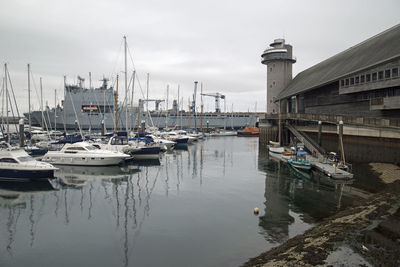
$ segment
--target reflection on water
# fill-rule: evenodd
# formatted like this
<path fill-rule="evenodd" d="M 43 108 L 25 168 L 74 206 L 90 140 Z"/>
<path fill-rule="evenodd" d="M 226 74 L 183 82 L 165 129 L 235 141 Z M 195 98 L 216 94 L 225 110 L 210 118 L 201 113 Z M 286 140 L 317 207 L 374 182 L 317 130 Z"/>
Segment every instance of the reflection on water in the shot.
<path fill-rule="evenodd" d="M 289 237 L 304 231 L 317 221 L 346 206 L 352 199 L 344 184 L 333 182 L 314 173 L 305 177 L 298 176 L 285 164 L 271 160 L 265 151 L 258 149 L 258 139 L 227 137 L 202 141 L 185 149 L 164 153 L 159 163 L 132 162 L 123 166 L 105 167 L 82 167 L 60 166 L 54 181 L 39 183 L 0 183 L 0 266 L 43 266 L 47 265 L 70 266 L 236 266 L 253 256 L 284 241 Z M 260 217 L 253 216 L 251 212 L 255 206 L 260 206 Z"/>
<path fill-rule="evenodd" d="M 353 182 L 347 181 L 333 180 L 317 172 L 307 172 L 295 170 L 287 164 L 269 156 L 267 151 L 260 149 L 259 154 L 259 166 L 260 170 L 266 171 L 265 188 L 265 206 L 264 215 L 260 216 L 260 220 L 259 225 L 267 232 L 266 239 L 274 243 L 281 243 L 289 238 L 289 226 L 295 222 L 295 218 L 290 214 L 293 212 L 300 214 L 302 221 L 311 225 L 323 218 L 330 216 L 344 207 L 348 206 L 354 198 L 347 193 L 352 189 L 348 186 Z M 345 192 L 345 197 L 342 193 Z"/>

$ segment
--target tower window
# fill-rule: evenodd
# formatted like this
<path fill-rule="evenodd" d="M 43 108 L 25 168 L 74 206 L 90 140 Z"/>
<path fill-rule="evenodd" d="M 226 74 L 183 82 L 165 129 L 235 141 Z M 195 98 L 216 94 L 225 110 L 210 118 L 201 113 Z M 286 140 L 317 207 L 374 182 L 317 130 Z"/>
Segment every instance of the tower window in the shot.
<path fill-rule="evenodd" d="M 354 78 L 352 78 L 354 77 L 350 78 L 350 85 L 354 85 Z"/>
<path fill-rule="evenodd" d="M 380 80 L 382 80 L 384 76 L 383 71 L 379 71 L 378 74 L 379 81 Z"/>
<path fill-rule="evenodd" d="M 272 88 L 272 84 L 271 83 L 270 88 Z"/>
<path fill-rule="evenodd" d="M 371 80 L 371 74 L 366 74 L 366 82 L 370 82 Z"/>
<path fill-rule="evenodd" d="M 270 67 L 270 72 L 272 72 L 272 67 Z"/>
<path fill-rule="evenodd" d="M 346 82 L 346 86 L 350 85 L 349 84 L 349 79 L 347 78 L 345 82 Z"/>
<path fill-rule="evenodd" d="M 355 79 L 355 83 L 358 84 L 359 84 L 359 76 L 356 76 Z"/>
<path fill-rule="evenodd" d="M 361 75 L 360 78 L 360 82 L 363 83 L 364 83 L 365 79 L 365 75 Z"/>
<path fill-rule="evenodd" d="M 372 81 L 376 81 L 377 79 L 377 73 L 376 72 L 372 74 Z"/>
<path fill-rule="evenodd" d="M 276 84 L 274 80 L 273 83 L 274 86 Z"/>

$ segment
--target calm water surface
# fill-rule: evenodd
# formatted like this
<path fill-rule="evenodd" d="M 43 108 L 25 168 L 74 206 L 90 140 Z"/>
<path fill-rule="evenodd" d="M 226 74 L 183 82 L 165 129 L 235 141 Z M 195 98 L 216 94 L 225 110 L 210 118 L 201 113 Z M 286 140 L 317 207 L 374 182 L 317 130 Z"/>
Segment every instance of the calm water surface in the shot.
<path fill-rule="evenodd" d="M 205 140 L 189 146 L 187 150 L 178 150 L 163 155 L 159 165 L 131 165 L 120 167 L 95 168 L 83 167 L 62 167 L 57 173 L 58 179 L 51 183 L 16 183 L 0 182 L 0 266 L 221 266 L 237 266 L 254 256 L 275 246 L 313 226 L 317 221 L 348 205 L 353 199 L 343 184 L 333 183 L 324 177 L 313 175 L 305 177 L 297 174 L 283 163 L 272 160 L 263 149 L 259 149 L 257 138 L 224 137 Z M 253 215 L 253 207 L 261 208 L 258 216 Z"/>

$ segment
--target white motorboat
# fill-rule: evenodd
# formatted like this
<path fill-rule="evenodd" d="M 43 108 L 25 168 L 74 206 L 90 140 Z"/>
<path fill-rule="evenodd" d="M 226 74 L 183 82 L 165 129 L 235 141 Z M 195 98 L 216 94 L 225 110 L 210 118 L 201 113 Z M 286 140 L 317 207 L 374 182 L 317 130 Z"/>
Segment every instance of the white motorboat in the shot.
<path fill-rule="evenodd" d="M 270 145 L 267 146 L 270 152 L 278 154 L 283 154 L 281 153 L 285 151 L 284 147 L 280 146 L 279 142 L 277 142 L 269 141 Z"/>
<path fill-rule="evenodd" d="M 159 133 L 159 135 L 161 138 L 176 142 L 176 145 L 187 145 L 189 141 L 189 137 L 187 136 L 182 136 L 173 131 L 169 131 L 171 132 L 165 132 Z"/>
<path fill-rule="evenodd" d="M 128 139 L 123 137 L 117 136 L 113 136 L 109 139 L 107 144 L 97 143 L 95 144 L 96 148 L 97 146 L 102 149 L 111 151 L 115 151 L 130 155 L 132 156 L 135 152 L 139 151 L 141 148 L 132 145 L 128 143 Z"/>
<path fill-rule="evenodd" d="M 12 147 L 8 144 L 3 141 L 0 145 L 0 177 L 3 179 L 21 179 L 32 180 L 54 178 L 54 171 L 58 169 L 48 163 L 38 161 L 33 158 L 26 153 L 22 148 Z"/>
<path fill-rule="evenodd" d="M 155 143 L 160 145 L 165 146 L 166 149 L 169 150 L 173 149 L 177 142 L 169 140 L 158 137 L 154 135 L 150 134 L 151 135 L 146 135 L 145 138 L 149 138 Z"/>
<path fill-rule="evenodd" d="M 73 144 L 65 144 L 63 148 L 59 151 L 50 151 L 44 155 L 42 161 L 50 162 L 54 164 L 67 165 L 75 165 L 96 166 L 100 166 L 117 165 L 130 157 L 131 156 L 117 151 L 112 151 L 100 149 L 87 142 L 78 142 Z"/>

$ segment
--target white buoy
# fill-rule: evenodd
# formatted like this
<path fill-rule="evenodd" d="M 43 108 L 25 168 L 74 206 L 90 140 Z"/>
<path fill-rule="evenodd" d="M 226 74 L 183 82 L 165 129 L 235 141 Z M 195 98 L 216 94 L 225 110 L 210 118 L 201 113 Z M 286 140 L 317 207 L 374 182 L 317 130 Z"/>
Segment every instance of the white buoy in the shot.
<path fill-rule="evenodd" d="M 255 207 L 253 211 L 255 215 L 258 215 L 259 213 L 259 208 Z"/>

